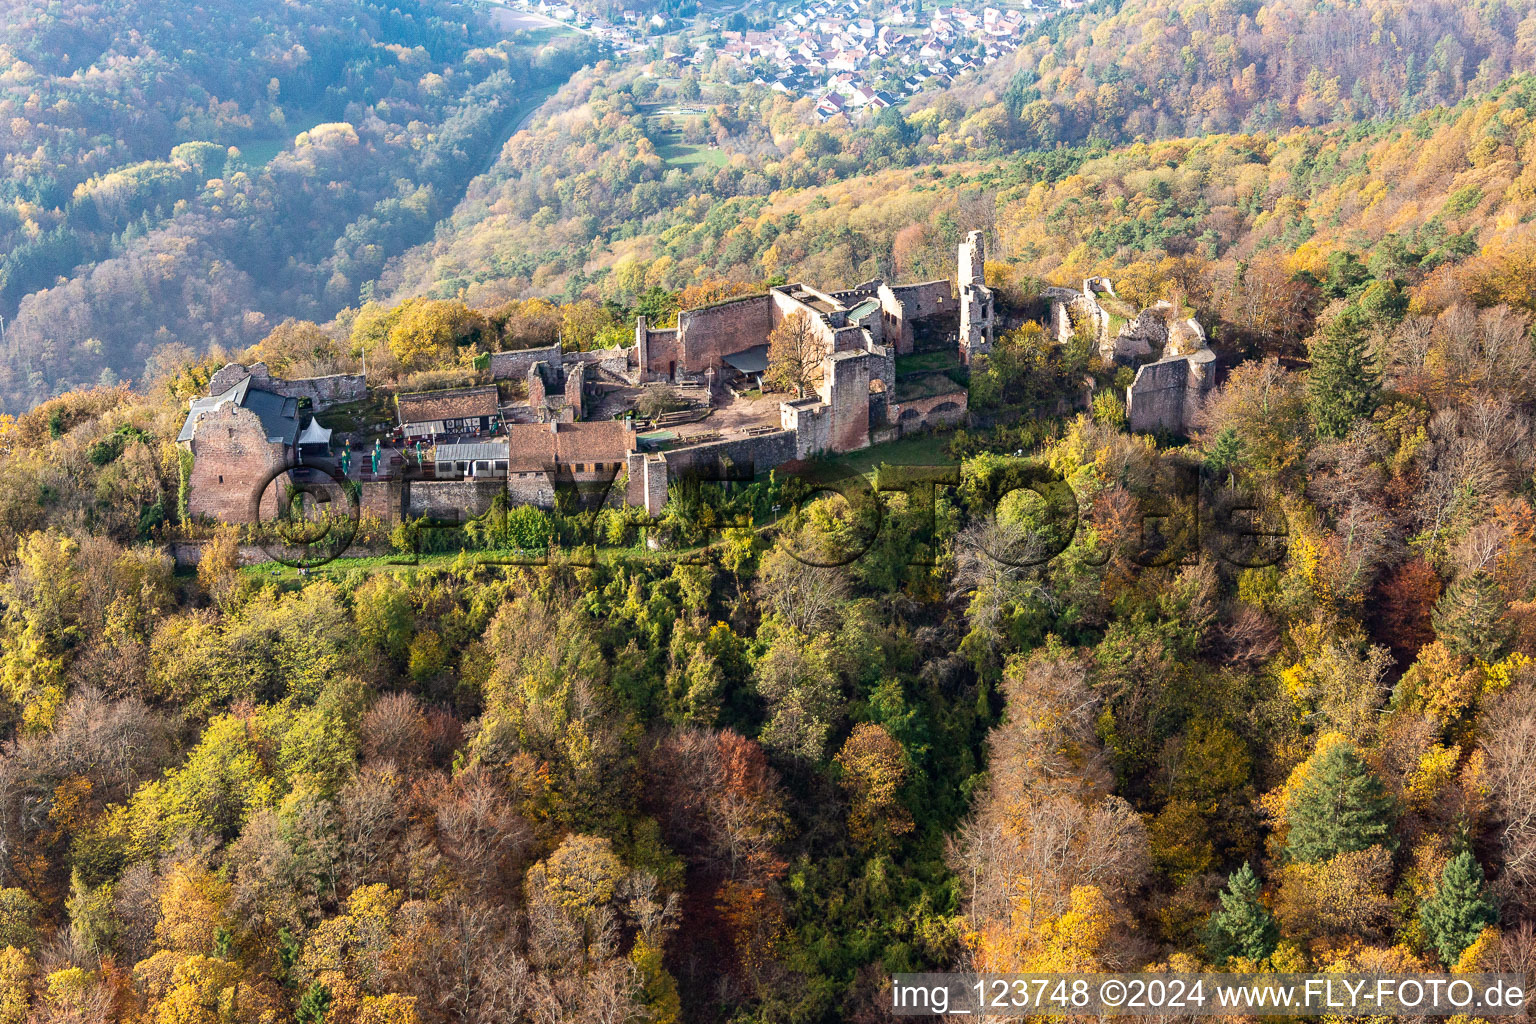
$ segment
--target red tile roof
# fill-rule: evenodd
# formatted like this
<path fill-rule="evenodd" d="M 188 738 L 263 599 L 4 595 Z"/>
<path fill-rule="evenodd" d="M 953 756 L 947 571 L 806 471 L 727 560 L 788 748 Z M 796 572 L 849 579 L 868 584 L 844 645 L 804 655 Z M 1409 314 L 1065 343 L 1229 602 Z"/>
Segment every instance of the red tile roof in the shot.
<path fill-rule="evenodd" d="M 430 392 L 402 394 L 396 398 L 400 422 L 404 424 L 497 415 L 499 405 L 498 390 L 494 385 L 453 389 Z"/>
<path fill-rule="evenodd" d="M 623 462 L 628 452 L 637 449 L 636 434 L 622 420 L 544 424 L 509 424 L 507 430 L 510 452 L 509 469 L 513 472 L 540 471 L 552 464 Z"/>

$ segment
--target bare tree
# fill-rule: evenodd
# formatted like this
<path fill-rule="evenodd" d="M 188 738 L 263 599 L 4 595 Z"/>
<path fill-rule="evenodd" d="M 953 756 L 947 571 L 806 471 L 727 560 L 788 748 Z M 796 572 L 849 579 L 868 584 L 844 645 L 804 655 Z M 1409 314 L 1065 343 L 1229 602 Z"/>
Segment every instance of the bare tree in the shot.
<path fill-rule="evenodd" d="M 1528 905 L 1536 888 L 1536 700 L 1536 688 L 1528 683 L 1505 692 L 1487 713 L 1482 749 L 1486 753 L 1491 794 L 1498 821 L 1503 868 L 1497 885 L 1508 900 Z"/>
<path fill-rule="evenodd" d="M 808 315 L 803 312 L 796 312 L 785 318 L 769 335 L 769 354 L 766 378 L 771 387 L 781 390 L 795 390 L 799 398 L 805 398 L 809 388 L 820 378 L 822 360 L 824 356 L 823 344 Z"/>

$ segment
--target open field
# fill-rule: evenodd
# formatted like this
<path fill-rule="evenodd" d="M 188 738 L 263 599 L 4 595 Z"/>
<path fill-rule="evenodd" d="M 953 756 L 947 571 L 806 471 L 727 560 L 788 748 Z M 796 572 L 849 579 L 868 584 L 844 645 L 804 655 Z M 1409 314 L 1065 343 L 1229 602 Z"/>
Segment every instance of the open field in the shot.
<path fill-rule="evenodd" d="M 681 133 L 676 131 L 656 133 L 657 155 L 670 166 L 683 168 L 701 165 L 717 167 L 725 167 L 728 162 L 726 154 L 721 150 L 706 145 L 685 143 L 681 141 Z"/>

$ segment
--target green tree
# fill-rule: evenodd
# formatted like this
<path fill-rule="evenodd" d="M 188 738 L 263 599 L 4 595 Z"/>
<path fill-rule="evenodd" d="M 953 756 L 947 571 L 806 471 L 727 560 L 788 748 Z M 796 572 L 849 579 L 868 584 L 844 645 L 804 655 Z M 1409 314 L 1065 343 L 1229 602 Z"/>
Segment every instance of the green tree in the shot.
<path fill-rule="evenodd" d="M 1380 371 L 1371 352 L 1367 336 L 1356 315 L 1352 311 L 1341 316 L 1327 326 L 1312 347 L 1312 365 L 1308 378 L 1308 404 L 1315 428 L 1321 436 L 1343 438 L 1357 419 L 1371 415 L 1379 403 L 1381 391 Z"/>
<path fill-rule="evenodd" d="M 325 985 L 316 983 L 306 989 L 295 1010 L 295 1021 L 299 1024 L 323 1024 L 332 1002 L 331 993 Z"/>
<path fill-rule="evenodd" d="M 0 947 L 10 947 L 35 949 L 39 943 L 35 925 L 41 910 L 39 903 L 24 889 L 9 887 L 0 889 Z"/>
<path fill-rule="evenodd" d="M 1243 448 L 1242 439 L 1235 429 L 1229 426 L 1221 429 L 1212 440 L 1205 459 L 1205 467 L 1213 474 L 1231 473 L 1234 469 L 1240 466 L 1243 458 Z"/>
<path fill-rule="evenodd" d="M 1209 918 L 1205 936 L 1205 946 L 1212 963 L 1219 965 L 1233 957 L 1259 961 L 1270 955 L 1278 943 L 1279 933 L 1274 916 L 1258 901 L 1259 881 L 1246 860 L 1241 868 L 1229 877 L 1228 886 L 1219 894 L 1220 908 Z"/>
<path fill-rule="evenodd" d="M 1474 942 L 1483 929 L 1497 921 L 1497 912 L 1486 892 L 1484 870 L 1470 851 L 1464 850 L 1446 863 L 1437 892 L 1422 905 L 1419 918 L 1425 934 L 1445 965 L 1454 966 L 1464 950 Z"/>
<path fill-rule="evenodd" d="M 1496 580 L 1484 569 L 1458 577 L 1436 603 L 1431 616 L 1436 636 L 1452 653 L 1480 659 L 1491 663 L 1503 656 L 1509 637 L 1509 628 L 1503 617 L 1504 605 Z"/>
<path fill-rule="evenodd" d="M 1316 863 L 1326 861 L 1341 853 L 1361 851 L 1372 846 L 1394 847 L 1391 828 L 1396 812 L 1395 803 L 1350 743 L 1340 742 L 1324 748 L 1306 779 L 1302 781 L 1287 803 L 1286 816 L 1289 826 L 1286 851 L 1292 862 Z"/>

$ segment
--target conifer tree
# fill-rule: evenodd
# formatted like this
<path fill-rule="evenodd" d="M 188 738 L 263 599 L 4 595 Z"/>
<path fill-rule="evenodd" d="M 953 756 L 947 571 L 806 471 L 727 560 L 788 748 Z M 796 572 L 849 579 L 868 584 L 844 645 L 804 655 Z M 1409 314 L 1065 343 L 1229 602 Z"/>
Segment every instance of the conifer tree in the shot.
<path fill-rule="evenodd" d="M 1390 848 L 1395 845 L 1390 828 L 1396 812 L 1394 801 L 1351 744 L 1342 742 L 1327 746 L 1319 753 L 1312 770 L 1287 803 L 1286 814 L 1289 825 L 1286 853 L 1292 862 L 1319 863 L 1342 853 L 1361 851 L 1377 844 Z"/>
<path fill-rule="evenodd" d="M 1243 461 L 1243 447 L 1242 440 L 1235 428 L 1228 426 L 1222 428 L 1215 436 L 1206 455 L 1205 466 L 1212 474 L 1231 474 Z"/>
<path fill-rule="evenodd" d="M 1358 315 L 1352 310 L 1328 324 L 1312 348 L 1312 364 L 1308 379 L 1309 409 L 1318 435 L 1340 438 L 1347 434 L 1355 421 L 1374 412 L 1380 400 L 1381 378 Z"/>
<path fill-rule="evenodd" d="M 1509 635 L 1508 627 L 1503 618 L 1504 604 L 1496 581 L 1488 571 L 1480 570 L 1457 578 L 1438 600 L 1432 612 L 1432 621 L 1437 638 L 1449 649 L 1455 653 L 1489 662 L 1497 661 L 1504 654 Z"/>
<path fill-rule="evenodd" d="M 1454 966 L 1464 950 L 1474 942 L 1485 927 L 1496 922 L 1497 912 L 1487 894 L 1483 869 L 1471 852 L 1464 850 L 1446 863 L 1437 892 L 1421 907 L 1420 920 L 1424 932 L 1445 965 Z"/>
<path fill-rule="evenodd" d="M 1241 868 L 1229 877 L 1228 886 L 1219 894 L 1220 908 L 1211 915 L 1206 928 L 1205 941 L 1208 956 L 1213 964 L 1221 965 L 1234 956 L 1258 962 L 1275 950 L 1279 935 L 1275 918 L 1258 900 L 1259 882 L 1249 863 L 1245 861 Z"/>

